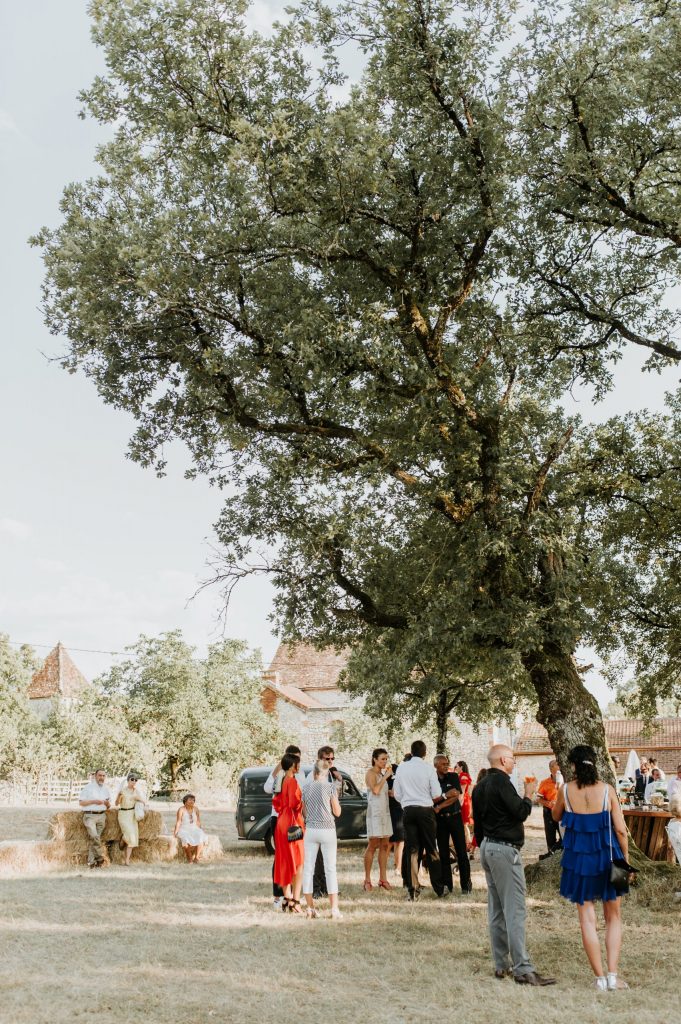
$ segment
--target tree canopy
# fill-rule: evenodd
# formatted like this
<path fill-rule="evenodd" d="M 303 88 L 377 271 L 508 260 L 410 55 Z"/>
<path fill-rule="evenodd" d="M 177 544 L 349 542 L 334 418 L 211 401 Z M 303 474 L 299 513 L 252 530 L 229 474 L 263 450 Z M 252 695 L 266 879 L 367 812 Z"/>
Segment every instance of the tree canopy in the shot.
<path fill-rule="evenodd" d="M 226 640 L 211 646 L 205 658 L 198 658 L 194 649 L 183 640 L 178 630 L 153 638 L 143 636 L 129 649 L 131 656 L 110 669 L 100 680 L 108 703 L 120 705 L 130 729 L 152 750 L 157 750 L 159 766 L 174 786 L 199 766 L 209 769 L 217 764 L 226 765 L 233 772 L 256 760 L 274 756 L 285 742 L 273 717 L 265 713 L 260 702 L 262 668 L 259 655 L 249 652 L 243 641 Z"/>
<path fill-rule="evenodd" d="M 600 713 L 578 674 L 573 652 L 586 639 L 612 650 L 612 621 L 635 630 L 630 612 L 660 598 L 653 586 L 654 544 L 641 544 L 641 515 L 678 520 L 677 419 L 631 414 L 594 429 L 565 412 L 565 391 L 577 380 L 606 392 L 623 346 L 646 348 L 653 367 L 677 360 L 677 313 L 664 295 L 678 274 L 677 65 L 681 20 L 677 3 L 579 1 L 553 6 L 519 25 L 513 2 L 397 0 L 357 5 L 302 3 L 266 37 L 246 30 L 242 0 L 94 0 L 94 37 L 105 50 L 108 72 L 83 94 L 84 109 L 114 129 L 113 141 L 99 149 L 100 177 L 66 188 L 60 228 L 40 233 L 47 270 L 45 305 L 49 326 L 70 339 L 64 366 L 90 375 L 104 400 L 138 418 L 130 455 L 163 472 L 163 444 L 174 436 L 186 441 L 197 471 L 232 489 L 218 527 L 233 580 L 262 545 L 279 590 L 277 613 L 287 637 L 354 646 L 354 675 L 372 689 L 372 672 L 431 687 L 465 681 L 458 712 L 470 719 L 532 699 L 560 757 L 578 740 L 592 740 L 607 760 Z M 347 85 L 338 55 L 348 41 L 363 54 L 362 78 Z M 665 600 L 677 600 L 659 571 Z"/>

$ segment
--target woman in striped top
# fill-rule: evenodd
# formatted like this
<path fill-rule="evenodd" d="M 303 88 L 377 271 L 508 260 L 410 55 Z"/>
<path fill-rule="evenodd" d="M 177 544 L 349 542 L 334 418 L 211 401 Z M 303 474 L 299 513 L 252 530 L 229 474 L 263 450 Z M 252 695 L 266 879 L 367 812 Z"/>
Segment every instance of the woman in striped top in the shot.
<path fill-rule="evenodd" d="M 337 838 L 334 818 L 340 816 L 341 810 L 337 792 L 337 783 L 329 781 L 330 762 L 321 758 L 316 765 L 303 790 L 303 804 L 306 827 L 304 842 L 303 892 L 307 906 L 306 913 L 309 918 L 316 918 L 318 913 L 314 906 L 313 892 L 314 888 L 314 871 L 318 852 L 321 848 L 332 917 L 339 920 L 342 916 L 338 908 L 338 887 L 336 867 L 337 851 Z"/>

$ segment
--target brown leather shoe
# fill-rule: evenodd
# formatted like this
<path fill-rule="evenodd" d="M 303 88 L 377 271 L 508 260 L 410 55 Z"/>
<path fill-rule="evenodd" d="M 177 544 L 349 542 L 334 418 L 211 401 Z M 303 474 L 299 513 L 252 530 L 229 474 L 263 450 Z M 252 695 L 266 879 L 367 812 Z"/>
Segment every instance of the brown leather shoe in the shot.
<path fill-rule="evenodd" d="M 535 972 L 529 972 L 521 975 L 514 975 L 514 981 L 519 984 L 525 984 L 535 986 L 547 986 L 556 984 L 556 979 L 544 977 Z"/>
<path fill-rule="evenodd" d="M 494 978 L 501 980 L 512 975 L 511 969 L 504 969 L 502 970 L 496 969 L 494 973 Z"/>

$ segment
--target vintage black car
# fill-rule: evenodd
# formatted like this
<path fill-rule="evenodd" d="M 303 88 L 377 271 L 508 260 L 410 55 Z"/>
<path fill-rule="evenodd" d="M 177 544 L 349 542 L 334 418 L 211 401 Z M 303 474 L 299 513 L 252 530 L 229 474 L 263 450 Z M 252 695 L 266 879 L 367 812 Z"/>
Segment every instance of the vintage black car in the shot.
<path fill-rule="evenodd" d="M 242 770 L 238 783 L 235 819 L 239 839 L 264 842 L 269 853 L 274 853 L 270 828 L 272 797 L 264 792 L 264 785 L 272 769 L 265 767 L 253 767 Z M 366 820 L 367 800 L 347 773 L 339 769 L 343 781 L 340 799 L 341 815 L 336 821 L 337 835 L 340 840 L 366 838 Z M 312 769 L 305 765 L 303 769 L 307 775 Z"/>

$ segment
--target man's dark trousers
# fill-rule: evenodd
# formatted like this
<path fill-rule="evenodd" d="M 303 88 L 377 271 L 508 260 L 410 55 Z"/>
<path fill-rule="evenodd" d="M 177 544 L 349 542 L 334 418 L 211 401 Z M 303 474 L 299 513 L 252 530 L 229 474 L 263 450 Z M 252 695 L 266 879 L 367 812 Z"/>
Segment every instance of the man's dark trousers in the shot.
<path fill-rule="evenodd" d="M 429 871 L 432 886 L 437 895 L 443 895 L 440 858 L 437 842 L 436 816 L 432 807 L 407 806 L 404 810 L 405 846 L 403 857 L 403 877 L 411 894 L 420 889 L 418 874 L 419 851 L 424 850 L 426 864 Z"/>
<path fill-rule="evenodd" d="M 436 814 L 437 838 L 441 868 L 442 884 L 453 891 L 453 881 L 450 858 L 449 841 L 451 836 L 456 854 L 459 870 L 459 876 L 462 892 L 470 892 L 472 888 L 469 859 L 467 850 L 465 832 L 460 812 L 447 815 L 442 813 Z"/>
<path fill-rule="evenodd" d="M 551 808 L 543 807 L 543 820 L 547 846 L 547 850 L 551 852 L 562 848 L 562 841 L 559 828 L 557 822 L 553 820 Z"/>
<path fill-rule="evenodd" d="M 279 898 L 283 897 L 283 888 L 274 882 L 274 862 L 273 860 L 272 871 L 272 885 L 274 898 Z M 276 846 L 276 825 L 278 820 L 276 815 L 272 815 L 270 821 L 270 830 L 273 846 Z"/>

